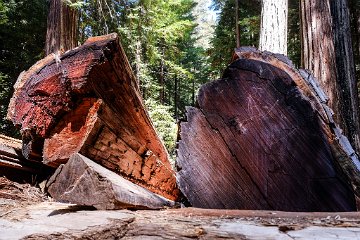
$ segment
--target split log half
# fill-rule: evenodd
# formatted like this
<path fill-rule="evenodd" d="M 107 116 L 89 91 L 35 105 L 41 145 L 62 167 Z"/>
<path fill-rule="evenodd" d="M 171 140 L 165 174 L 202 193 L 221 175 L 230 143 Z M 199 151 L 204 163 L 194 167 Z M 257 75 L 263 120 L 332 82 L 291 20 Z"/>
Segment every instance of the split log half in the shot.
<path fill-rule="evenodd" d="M 93 206 L 98 209 L 110 210 L 127 208 L 130 209 L 161 209 L 159 208 L 174 206 L 174 202 L 169 201 L 163 197 L 153 193 L 125 179 L 111 171 L 99 165 L 87 158 L 79 154 L 74 154 L 66 164 L 60 166 L 54 174 L 49 180 L 47 184 L 48 191 L 53 198 L 58 201 L 72 203 L 85 206 Z"/>
<path fill-rule="evenodd" d="M 318 97 L 297 70 L 293 68 L 287 59 L 268 53 L 261 53 L 253 49 L 246 49 L 238 60 L 234 61 L 226 70 L 221 80 L 211 82 L 201 87 L 198 97 L 198 106 L 187 109 L 187 122 L 181 123 L 181 129 L 177 161 L 179 187 L 194 207 L 213 208 L 267 209 L 289 211 L 351 211 L 356 209 L 355 195 L 349 180 L 340 165 L 337 153 L 345 153 L 344 149 L 337 143 L 329 122 L 325 115 Z M 347 166 L 351 166 L 353 171 L 357 171 L 354 162 L 347 156 Z M 251 59 L 250 55 L 258 56 Z"/>
<path fill-rule="evenodd" d="M 8 117 L 15 125 L 20 126 L 24 142 L 23 151 L 26 155 L 35 149 L 41 149 L 45 163 L 55 167 L 66 162 L 73 153 L 80 152 L 110 169 L 158 194 L 173 200 L 177 199 L 179 192 L 176 185 L 175 175 L 170 165 L 167 152 L 163 144 L 157 135 L 143 103 L 136 80 L 116 34 L 89 38 L 85 44 L 61 55 L 50 55 L 37 63 L 28 70 L 20 75 L 15 86 L 15 92 L 9 106 Z"/>

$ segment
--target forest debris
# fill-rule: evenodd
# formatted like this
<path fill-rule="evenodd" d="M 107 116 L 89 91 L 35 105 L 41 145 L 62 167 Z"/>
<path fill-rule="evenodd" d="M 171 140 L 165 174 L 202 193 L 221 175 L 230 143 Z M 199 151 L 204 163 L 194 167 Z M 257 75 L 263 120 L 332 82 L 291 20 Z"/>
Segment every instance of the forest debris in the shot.
<path fill-rule="evenodd" d="M 44 193 L 40 191 L 40 189 L 31 185 L 27 183 L 21 184 L 10 180 L 5 177 L 0 177 L 0 198 L 18 200 L 23 202 L 27 202 L 36 203 L 41 202 L 47 200 L 47 198 Z"/>
<path fill-rule="evenodd" d="M 51 169 L 47 166 L 43 164 L 39 161 L 37 157 L 31 156 L 30 160 L 26 160 L 22 154 L 21 148 L 22 144 L 21 140 L 16 139 L 8 137 L 9 136 L 0 135 L 0 177 L 5 176 L 12 179 L 20 182 L 24 181 L 29 182 L 36 180 L 36 181 L 40 181 L 44 178 L 51 173 Z"/>

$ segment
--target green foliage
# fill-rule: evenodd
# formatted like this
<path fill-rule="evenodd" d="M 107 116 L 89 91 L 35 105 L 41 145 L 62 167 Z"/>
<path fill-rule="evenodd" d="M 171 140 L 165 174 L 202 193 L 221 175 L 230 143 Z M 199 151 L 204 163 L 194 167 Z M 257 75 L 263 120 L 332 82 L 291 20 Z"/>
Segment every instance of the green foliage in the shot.
<path fill-rule="evenodd" d="M 0 109 L 1 113 L 0 122 L 0 127 L 1 133 L 11 136 L 17 136 L 18 134 L 11 124 L 5 120 L 6 111 L 12 92 L 12 87 L 21 71 L 28 69 L 30 66 L 43 57 L 43 49 L 45 44 L 46 22 L 47 13 L 46 4 L 46 0 L 22 0 L 18 1 L 12 0 L 0 0 L 0 83 L 1 87 L 0 92 Z"/>
<path fill-rule="evenodd" d="M 64 1 L 69 7 L 74 8 L 78 10 L 80 10 L 88 4 L 88 3 L 85 2 L 87 1 L 78 1 L 68 0 L 64 0 Z"/>
<path fill-rule="evenodd" d="M 201 46 L 196 46 L 196 37 L 194 37 L 195 19 L 192 12 L 198 0 L 125 0 L 120 3 L 115 0 L 96 0 L 74 1 L 68 0 L 70 5 L 80 9 L 80 38 L 81 42 L 94 35 L 100 35 L 115 32 L 119 33 L 121 41 L 130 63 L 138 79 L 143 96 L 150 105 L 155 124 L 160 130 L 158 130 L 170 152 L 172 152 L 174 142 L 171 136 L 173 128 L 165 124 L 185 116 L 185 107 L 195 103 L 195 95 L 200 85 L 210 80 L 210 70 L 205 49 Z M 158 121 L 161 111 L 166 111 L 167 120 Z M 159 107 L 153 107 L 158 103 Z"/>
<path fill-rule="evenodd" d="M 220 77 L 223 71 L 229 63 L 236 45 L 235 26 L 235 0 L 214 0 L 213 8 L 220 11 L 218 24 L 216 25 L 215 34 L 212 40 L 212 47 L 209 51 L 212 70 L 215 76 Z M 260 30 L 261 5 L 259 1 L 249 0 L 239 1 L 239 21 L 241 36 L 241 46 L 249 46 L 258 47 Z M 288 39 L 288 56 L 296 66 L 300 66 L 301 55 L 300 28 L 299 4 L 298 0 L 289 0 Z"/>
<path fill-rule="evenodd" d="M 148 109 L 149 115 L 153 122 L 155 128 L 159 136 L 163 142 L 169 153 L 171 158 L 175 158 L 175 147 L 177 135 L 177 125 L 170 112 L 170 107 L 160 104 L 152 99 L 148 99 L 145 103 Z"/>
<path fill-rule="evenodd" d="M 0 0 L 0 23 L 1 25 L 5 24 L 8 20 L 7 13 L 8 9 L 2 0 L 1 2 Z"/>
<path fill-rule="evenodd" d="M 150 1 L 143 0 L 129 6 L 124 14 L 127 20 L 119 26 L 118 30 L 121 36 L 122 42 L 135 72 L 139 80 L 142 92 L 145 99 L 155 99 L 160 103 L 165 105 L 172 106 L 171 112 L 176 119 L 180 118 L 184 116 L 185 106 L 194 104 L 194 96 L 200 84 L 209 80 L 207 68 L 206 53 L 202 47 L 196 47 L 196 40 L 194 37 L 194 30 L 196 26 L 191 12 L 195 5 L 194 0 L 188 0 Z"/>
<path fill-rule="evenodd" d="M 211 66 L 215 77 L 220 77 L 222 73 L 230 62 L 236 46 L 235 21 L 235 0 L 216 0 L 214 3 L 214 8 L 220 10 L 218 24 L 216 25 L 214 37 L 211 42 L 212 46 L 209 50 Z M 239 10 L 239 20 L 241 40 L 241 46 L 258 46 L 260 25 L 260 14 L 261 8 L 258 2 L 250 0 L 240 1 Z"/>
<path fill-rule="evenodd" d="M 0 72 L 0 117 L 1 115 L 0 122 L 0 133 L 8 133 L 9 129 L 9 126 L 11 130 L 11 123 L 10 123 L 7 121 L 6 120 L 7 109 L 8 101 L 7 101 L 10 90 L 10 87 L 8 83 L 9 81 L 9 77 Z"/>
<path fill-rule="evenodd" d="M 300 67 L 301 61 L 301 46 L 300 25 L 300 13 L 299 4 L 297 0 L 290 0 L 289 2 L 288 23 L 288 56 L 292 61 L 296 67 Z"/>

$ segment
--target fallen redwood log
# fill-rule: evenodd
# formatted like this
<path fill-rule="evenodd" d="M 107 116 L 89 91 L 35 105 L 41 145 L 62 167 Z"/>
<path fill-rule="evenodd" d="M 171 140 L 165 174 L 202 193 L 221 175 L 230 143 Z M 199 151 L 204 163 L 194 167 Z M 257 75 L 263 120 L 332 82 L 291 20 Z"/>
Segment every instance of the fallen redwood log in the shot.
<path fill-rule="evenodd" d="M 116 34 L 112 34 L 88 39 L 84 45 L 60 55 L 50 55 L 37 63 L 28 70 L 20 75 L 15 86 L 15 91 L 10 103 L 8 111 L 8 117 L 16 125 L 20 127 L 23 138 L 23 150 L 25 157 L 33 152 L 43 155 L 44 163 L 54 167 L 66 162 L 73 153 L 79 152 L 114 171 L 131 181 L 165 197 L 172 200 L 177 199 L 179 192 L 176 185 L 175 175 L 169 162 L 167 151 L 156 133 L 142 101 L 137 82 Z"/>
<path fill-rule="evenodd" d="M 177 161 L 179 187 L 194 207 L 213 208 L 264 209 L 290 211 L 351 211 L 356 210 L 355 196 L 359 197 L 359 161 L 346 140 L 331 119 L 331 111 L 326 105 L 326 98 L 318 87 L 309 83 L 314 80 L 304 72 L 299 73 L 285 57 L 268 53 L 262 53 L 254 49 L 244 49 L 238 52 L 238 59 L 229 66 L 220 80 L 211 82 L 201 87 L 197 101 L 198 105 L 187 109 L 187 122 L 181 123 L 181 129 Z"/>
<path fill-rule="evenodd" d="M 73 154 L 65 165 L 60 165 L 54 174 L 47 183 L 48 191 L 52 197 L 58 201 L 64 202 L 68 202 L 84 206 L 92 206 L 98 209 L 106 210 L 121 209 L 157 209 L 174 206 L 174 203 L 131 182 L 103 167 L 97 164 L 91 160 L 79 154 Z"/>
<path fill-rule="evenodd" d="M 23 182 L 28 182 L 32 183 L 35 181 L 41 181 L 49 176 L 53 172 L 51 168 L 41 163 L 41 158 L 40 160 L 35 156 L 30 156 L 30 159 L 25 159 L 21 152 L 22 143 L 21 140 L 16 139 L 0 134 L 0 176 L 4 176 L 14 181 Z"/>

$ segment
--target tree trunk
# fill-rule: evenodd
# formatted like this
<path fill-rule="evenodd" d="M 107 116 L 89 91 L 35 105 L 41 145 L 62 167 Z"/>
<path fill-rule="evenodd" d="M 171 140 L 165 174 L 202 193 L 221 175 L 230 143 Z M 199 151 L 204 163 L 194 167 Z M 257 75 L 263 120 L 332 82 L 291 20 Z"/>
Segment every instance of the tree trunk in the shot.
<path fill-rule="evenodd" d="M 333 23 L 334 37 L 337 75 L 336 78 L 338 83 L 340 95 L 339 103 L 341 112 L 341 119 L 345 126 L 344 128 L 345 134 L 356 149 L 359 154 L 360 152 L 360 127 L 359 102 L 357 84 L 355 69 L 354 58 L 351 35 L 350 20 L 349 8 L 348 7 L 347 0 L 339 0 L 335 1 L 331 1 L 331 8 Z"/>
<path fill-rule="evenodd" d="M 360 35 L 359 37 L 360 29 L 360 11 L 359 7 L 360 5 L 360 1 L 358 0 L 349 0 L 349 5 L 351 24 L 351 29 L 352 37 L 354 45 L 354 51 L 355 55 L 356 55 L 360 54 Z"/>
<path fill-rule="evenodd" d="M 138 82 L 138 85 L 141 86 L 141 81 L 140 77 L 141 69 L 141 43 L 138 39 L 135 44 L 136 45 L 135 60 L 135 70 L 136 78 Z"/>
<path fill-rule="evenodd" d="M 360 87 L 360 39 L 360 1 L 358 0 L 350 0 L 350 4 L 351 24 L 351 31 L 352 35 L 354 58 L 356 67 L 356 71 L 358 90 Z"/>
<path fill-rule="evenodd" d="M 323 1 L 317 0 L 306 0 L 300 1 L 301 7 L 302 47 L 302 67 L 311 71 L 315 78 L 317 79 L 327 95 L 329 99 L 329 105 L 335 112 L 336 123 L 341 123 L 340 118 L 341 113 L 338 99 L 340 99 L 339 88 L 336 79 L 336 68 L 334 44 L 333 37 L 332 22 L 329 1 L 327 0 Z"/>
<path fill-rule="evenodd" d="M 175 87 L 174 92 L 174 105 L 175 115 L 175 119 L 178 120 L 178 106 L 179 108 L 178 103 L 179 94 L 178 91 L 179 87 L 178 84 L 179 86 L 178 81 L 179 81 L 177 76 L 175 74 L 175 84 L 174 89 Z"/>
<path fill-rule="evenodd" d="M 266 53 L 262 54 L 252 49 L 244 49 L 244 52 L 239 52 L 240 59 L 232 63 L 226 70 L 222 79 L 204 85 L 199 91 L 197 107 L 188 109 L 186 122 L 181 123 L 181 127 L 177 161 L 179 187 L 194 207 L 213 208 L 266 209 L 288 211 L 352 211 L 356 209 L 354 195 L 360 196 L 360 163 L 346 139 L 334 125 L 330 109 L 326 106 L 323 92 L 315 84 L 313 89 L 308 86 L 316 82 L 305 71 L 298 72 L 286 58 Z M 355 189 L 353 190 L 347 179 L 351 180 Z"/>
<path fill-rule="evenodd" d="M 288 22 L 287 24 L 288 16 L 288 0 L 263 0 L 262 3 L 261 21 L 260 38 L 259 49 L 263 51 L 268 51 L 282 54 L 287 55 L 287 38 Z"/>
<path fill-rule="evenodd" d="M 160 103 L 163 104 L 164 104 L 165 100 L 165 81 L 164 64 L 164 50 L 162 46 L 162 51 L 160 63 L 160 95 L 159 93 Z"/>
<path fill-rule="evenodd" d="M 332 3 L 333 15 L 332 19 L 329 1 L 311 0 L 301 1 L 302 35 L 302 41 L 303 45 L 302 56 L 303 67 L 310 70 L 319 81 L 321 86 L 329 98 L 329 106 L 335 111 L 335 120 L 358 152 L 360 151 L 359 138 L 359 109 L 356 85 L 354 75 L 354 71 L 349 24 L 349 17 L 346 3 L 342 1 L 337 1 Z"/>
<path fill-rule="evenodd" d="M 240 35 L 239 16 L 239 0 L 235 0 L 235 21 L 236 37 L 236 48 L 240 48 L 241 44 L 240 43 L 241 38 Z"/>
<path fill-rule="evenodd" d="M 78 23 L 78 13 L 76 9 L 71 8 L 66 4 L 64 0 L 51 0 L 50 3 L 47 25 L 46 41 L 45 50 L 46 55 L 53 53 L 57 53 L 59 51 L 63 52 L 75 48 L 77 45 Z"/>
<path fill-rule="evenodd" d="M 57 201 L 73 203 L 83 206 L 93 206 L 98 209 L 106 210 L 119 209 L 158 209 L 166 207 L 174 206 L 174 203 L 135 184 L 99 165 L 87 158 L 79 154 L 74 154 L 65 165 L 61 165 L 47 183 L 48 192 Z"/>
<path fill-rule="evenodd" d="M 53 54 L 40 61 L 19 77 L 15 87 L 15 92 L 9 107 L 8 117 L 33 139 L 44 139 L 43 157 L 46 164 L 53 166 L 57 166 L 67 161 L 72 154 L 79 152 L 151 191 L 173 200 L 177 198 L 178 194 L 175 177 L 170 165 L 167 152 L 163 144 L 157 135 L 143 103 L 137 82 L 123 50 L 119 44 L 117 34 L 89 38 L 84 45 L 60 55 L 58 59 Z"/>
<path fill-rule="evenodd" d="M 195 78 L 192 78 L 192 98 L 191 96 L 192 101 L 192 105 L 190 106 L 194 106 L 195 104 Z"/>

